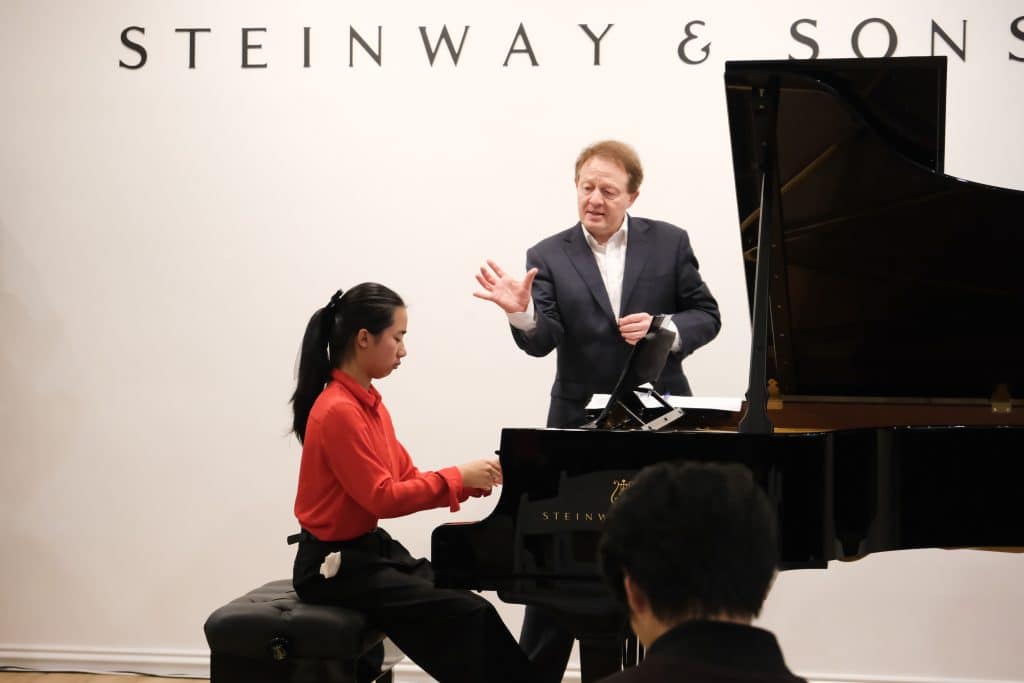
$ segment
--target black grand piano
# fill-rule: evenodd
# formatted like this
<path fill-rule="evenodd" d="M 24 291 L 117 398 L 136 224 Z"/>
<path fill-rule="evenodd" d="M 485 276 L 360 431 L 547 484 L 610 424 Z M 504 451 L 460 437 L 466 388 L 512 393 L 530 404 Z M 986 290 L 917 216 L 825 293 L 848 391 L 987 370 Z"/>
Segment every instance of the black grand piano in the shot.
<path fill-rule="evenodd" d="M 745 464 L 777 505 L 783 568 L 825 568 L 830 560 L 854 560 L 869 553 L 914 548 L 978 548 L 1012 550 L 1024 547 L 1024 332 L 1024 280 L 1016 266 L 1024 251 L 1024 193 L 963 180 L 943 174 L 945 58 L 727 62 L 725 78 L 739 215 L 753 328 L 750 382 L 743 415 L 693 412 L 661 429 L 503 429 L 499 448 L 505 483 L 492 515 L 477 523 L 445 524 L 433 530 L 432 559 L 439 585 L 497 591 L 502 601 L 549 606 L 580 636 L 583 681 L 593 681 L 609 672 L 601 653 L 621 645 L 623 616 L 602 586 L 595 558 L 603 515 L 637 470 L 661 460 L 729 461 Z"/>

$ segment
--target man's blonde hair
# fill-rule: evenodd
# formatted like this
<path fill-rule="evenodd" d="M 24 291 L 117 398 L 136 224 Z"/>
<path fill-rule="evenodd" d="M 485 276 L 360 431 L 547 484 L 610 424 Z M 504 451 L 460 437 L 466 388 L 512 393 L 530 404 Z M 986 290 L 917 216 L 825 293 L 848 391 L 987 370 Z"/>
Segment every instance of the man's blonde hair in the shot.
<path fill-rule="evenodd" d="M 575 179 L 578 183 L 581 168 L 589 160 L 594 157 L 603 157 L 613 160 L 623 167 L 628 176 L 627 191 L 631 194 L 637 192 L 643 179 L 643 171 L 638 155 L 632 147 L 622 142 L 614 140 L 605 140 L 593 144 L 582 150 L 577 158 L 575 166 Z"/>

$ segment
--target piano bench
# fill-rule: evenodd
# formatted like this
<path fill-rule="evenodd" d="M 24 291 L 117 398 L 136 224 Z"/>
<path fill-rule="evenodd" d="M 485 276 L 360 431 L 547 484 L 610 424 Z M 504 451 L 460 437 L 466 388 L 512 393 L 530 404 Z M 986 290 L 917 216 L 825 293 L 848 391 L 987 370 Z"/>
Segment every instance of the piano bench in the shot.
<path fill-rule="evenodd" d="M 392 666 L 401 658 L 385 661 L 385 636 L 368 625 L 364 616 L 358 612 L 338 607 L 307 604 L 299 600 L 288 579 L 265 584 L 215 610 L 204 623 L 204 630 L 210 650 L 210 683 L 369 683 L 373 681 L 392 683 Z"/>

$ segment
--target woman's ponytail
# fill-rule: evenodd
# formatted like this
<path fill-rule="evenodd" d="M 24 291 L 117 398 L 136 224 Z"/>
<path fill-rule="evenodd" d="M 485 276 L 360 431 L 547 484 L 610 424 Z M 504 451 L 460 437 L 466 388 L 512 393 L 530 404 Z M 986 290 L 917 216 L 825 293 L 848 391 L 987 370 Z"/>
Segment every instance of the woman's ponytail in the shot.
<path fill-rule="evenodd" d="M 303 337 L 299 359 L 296 388 L 291 400 L 293 405 L 293 430 L 300 442 L 304 440 L 307 419 L 315 401 L 331 378 L 331 366 L 329 350 L 329 343 L 334 316 L 329 306 L 317 310 L 310 319 Z"/>

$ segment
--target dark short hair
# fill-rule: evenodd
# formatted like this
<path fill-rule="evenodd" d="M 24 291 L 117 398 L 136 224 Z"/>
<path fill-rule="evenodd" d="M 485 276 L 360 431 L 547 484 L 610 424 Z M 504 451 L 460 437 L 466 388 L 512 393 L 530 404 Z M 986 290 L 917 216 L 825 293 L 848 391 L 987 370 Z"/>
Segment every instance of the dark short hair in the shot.
<path fill-rule="evenodd" d="M 631 194 L 637 192 L 643 179 L 643 169 L 638 155 L 632 147 L 622 142 L 614 140 L 605 140 L 592 144 L 581 151 L 577 158 L 575 166 L 575 179 L 578 183 L 581 167 L 590 159 L 594 157 L 603 157 L 608 158 L 620 164 L 624 169 L 628 177 L 627 190 Z"/>
<path fill-rule="evenodd" d="M 660 463 L 642 470 L 608 511 L 599 548 L 600 562 L 606 579 L 619 600 L 626 603 L 623 579 L 626 573 L 644 591 L 656 616 L 663 620 L 720 616 L 755 617 L 759 613 L 778 566 L 778 536 L 776 516 L 769 499 L 744 466 L 733 464 L 691 464 Z"/>

